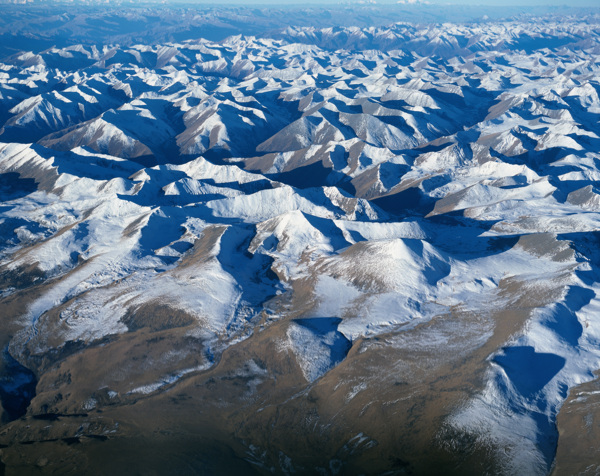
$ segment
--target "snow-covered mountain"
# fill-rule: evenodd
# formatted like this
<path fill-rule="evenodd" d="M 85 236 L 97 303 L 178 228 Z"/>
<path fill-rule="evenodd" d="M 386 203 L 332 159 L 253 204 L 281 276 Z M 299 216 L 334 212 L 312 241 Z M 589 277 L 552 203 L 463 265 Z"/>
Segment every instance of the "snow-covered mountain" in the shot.
<path fill-rule="evenodd" d="M 549 474 L 554 469 L 570 474 L 600 465 L 597 454 L 581 454 L 575 463 L 562 448 L 595 417 L 596 393 L 580 390 L 594 383 L 600 365 L 599 260 L 600 198 L 600 17 L 554 17 L 427 25 L 400 23 L 385 27 L 293 27 L 215 42 L 204 39 L 147 44 L 80 45 L 10 53 L 0 63 L 0 343 L 5 350 L 0 375 L 0 459 L 9 475 L 34 466 L 44 473 L 111 471 L 135 459 L 141 471 L 260 474 Z M 560 409 L 586 414 L 579 424 Z"/>

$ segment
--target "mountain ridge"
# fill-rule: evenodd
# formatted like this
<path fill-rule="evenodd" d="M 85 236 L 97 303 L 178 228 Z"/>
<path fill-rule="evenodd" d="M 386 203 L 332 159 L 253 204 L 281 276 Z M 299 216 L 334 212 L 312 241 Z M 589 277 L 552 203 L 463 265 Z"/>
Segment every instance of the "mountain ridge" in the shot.
<path fill-rule="evenodd" d="M 272 38 L 233 36 L 219 42 L 200 40 L 141 45 L 69 46 L 5 55 L 0 66 L 3 125 L 0 130 L 0 258 L 2 347 L 7 351 L 0 374 L 2 463 L 11 471 L 37 464 L 42 472 L 109 468 L 102 455 L 115 450 L 120 462 L 139 454 L 147 455 L 143 463 L 178 472 L 143 448 L 167 447 L 196 473 L 229 466 L 253 472 L 351 474 L 411 471 L 419 475 L 444 470 L 458 474 L 549 474 L 561 449 L 561 407 L 579 404 L 573 397 L 581 384 L 590 385 L 600 364 L 597 330 L 597 261 L 599 140 L 598 24 L 594 16 L 581 19 L 552 17 L 484 23 L 321 28 L 300 26 L 270 33 Z M 177 451 L 168 436 L 190 440 Z"/>

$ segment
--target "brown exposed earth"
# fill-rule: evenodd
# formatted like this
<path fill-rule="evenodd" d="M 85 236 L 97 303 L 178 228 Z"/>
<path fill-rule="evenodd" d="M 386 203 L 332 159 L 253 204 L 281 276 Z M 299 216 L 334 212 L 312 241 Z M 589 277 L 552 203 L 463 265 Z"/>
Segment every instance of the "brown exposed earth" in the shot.
<path fill-rule="evenodd" d="M 24 416 L 3 426 L 0 431 L 1 458 L 5 475 L 40 474 L 132 474 L 131 461 L 136 461 L 136 474 L 286 474 L 293 470 L 300 474 L 494 474 L 495 451 L 466 434 L 459 434 L 444 423 L 447 417 L 481 389 L 488 356 L 522 328 L 532 309 L 545 303 L 557 290 L 536 288 L 535 292 L 513 278 L 502 281 L 495 299 L 501 306 L 496 313 L 483 313 L 458 307 L 429 321 L 372 338 L 356 339 L 344 361 L 312 384 L 307 383 L 294 354 L 286 342 L 290 318 L 266 321 L 248 338 L 226 349 L 209 370 L 193 372 L 148 394 L 130 391 L 157 381 L 181 368 L 198 368 L 207 364 L 201 339 L 192 336 L 193 319 L 161 303 L 149 304 L 127 314 L 129 332 L 84 345 L 64 346 L 61 352 L 50 352 L 26 361 L 38 376 L 36 395 Z M 27 304 L 13 295 L 0 303 L 6 311 L 18 316 Z M 18 330 L 18 325 L 2 329 L 6 340 Z M 41 287 L 29 291 L 29 296 L 42 291 Z"/>

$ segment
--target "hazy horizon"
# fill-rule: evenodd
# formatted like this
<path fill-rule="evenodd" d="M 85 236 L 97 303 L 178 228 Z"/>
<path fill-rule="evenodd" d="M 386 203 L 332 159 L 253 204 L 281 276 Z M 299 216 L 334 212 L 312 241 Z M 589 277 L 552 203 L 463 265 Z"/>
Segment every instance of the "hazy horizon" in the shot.
<path fill-rule="evenodd" d="M 272 0 L 226 0 L 218 2 L 211 0 L 108 0 L 104 1 L 86 0 L 55 0 L 51 1 L 29 0 L 0 0 L 0 4 L 29 5 L 33 4 L 48 6 L 70 4 L 68 5 L 129 6 L 146 5 L 150 4 L 167 6 L 192 5 L 216 7 L 223 6 L 249 6 L 287 7 L 316 6 L 329 7 L 352 6 L 389 6 L 422 7 L 442 5 L 448 7 L 507 8 L 524 8 L 528 7 L 545 8 L 587 8 L 600 9 L 597 0 L 575 0 L 567 3 L 563 0 L 524 0 L 520 2 L 512 0 L 507 2 L 500 0 L 461 0 L 457 1 L 447 0 L 364 0 L 349 1 L 329 0 L 308 0 L 301 2 L 297 0 L 286 1 Z"/>

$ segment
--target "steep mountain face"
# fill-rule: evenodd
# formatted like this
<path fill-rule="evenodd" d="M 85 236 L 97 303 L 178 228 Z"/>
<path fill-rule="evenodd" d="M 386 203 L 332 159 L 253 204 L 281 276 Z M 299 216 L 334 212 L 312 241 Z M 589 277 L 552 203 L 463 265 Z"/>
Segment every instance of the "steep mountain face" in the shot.
<path fill-rule="evenodd" d="M 123 473 L 126 467 L 169 474 L 238 472 L 242 474 L 548 474 L 555 466 L 573 475 L 600 462 L 594 453 L 573 458 L 564 450 L 585 426 L 562 413 L 564 405 L 593 419 L 596 397 L 591 387 L 600 366 L 598 244 L 600 217 L 600 32 L 597 16 L 426 26 L 399 24 L 386 28 L 288 28 L 269 35 L 146 45 L 56 47 L 6 56 L 0 66 L 0 317 L 0 343 L 4 351 L 0 376 L 0 469 L 8 474 Z"/>

